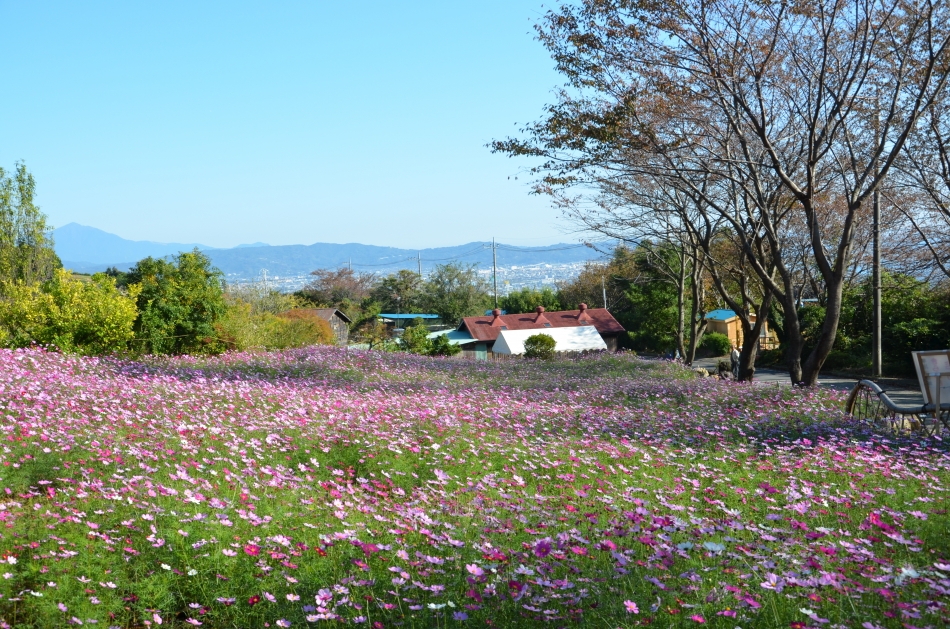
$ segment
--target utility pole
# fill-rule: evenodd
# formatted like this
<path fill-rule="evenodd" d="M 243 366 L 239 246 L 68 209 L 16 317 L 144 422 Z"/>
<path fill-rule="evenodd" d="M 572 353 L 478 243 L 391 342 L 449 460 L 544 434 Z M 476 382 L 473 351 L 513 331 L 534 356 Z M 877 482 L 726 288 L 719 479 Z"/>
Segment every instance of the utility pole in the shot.
<path fill-rule="evenodd" d="M 422 269 L 421 256 L 421 252 L 417 252 L 418 266 L 418 273 L 421 280 L 422 278 Z"/>
<path fill-rule="evenodd" d="M 262 269 L 261 271 L 262 275 L 263 285 L 265 293 L 266 293 L 267 289 L 267 269 Z"/>
<path fill-rule="evenodd" d="M 605 285 L 605 280 L 603 274 L 602 277 L 602 288 L 604 307 L 605 311 L 607 308 L 607 299 Z"/>
<path fill-rule="evenodd" d="M 880 234 L 880 197 L 878 184 L 872 194 L 873 226 L 873 258 L 872 267 L 873 317 L 872 354 L 872 377 L 882 377 L 882 347 L 881 281 Z M 879 130 L 879 108 L 875 114 L 875 151 L 880 143 Z M 876 183 L 880 173 L 876 156 L 873 165 Z"/>
<path fill-rule="evenodd" d="M 497 288 L 497 260 L 495 239 L 493 238 L 492 242 L 493 260 L 493 275 L 494 297 L 494 308 L 498 309 Z"/>
<path fill-rule="evenodd" d="M 352 260 L 353 259 L 349 258 L 348 263 L 348 267 L 351 272 L 352 272 Z"/>

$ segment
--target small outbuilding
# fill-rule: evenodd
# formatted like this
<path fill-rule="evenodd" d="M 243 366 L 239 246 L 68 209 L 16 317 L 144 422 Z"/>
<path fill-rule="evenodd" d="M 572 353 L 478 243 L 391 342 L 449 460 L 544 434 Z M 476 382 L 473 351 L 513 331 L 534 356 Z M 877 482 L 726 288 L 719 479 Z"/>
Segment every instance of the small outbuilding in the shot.
<path fill-rule="evenodd" d="M 718 309 L 706 314 L 707 332 L 714 332 L 726 335 L 737 347 L 742 347 L 744 342 L 741 322 L 737 314 L 732 310 Z M 777 335 L 769 330 L 768 322 L 764 321 L 760 332 L 759 345 L 761 349 L 772 349 L 779 346 Z M 750 321 L 754 324 L 756 320 L 756 314 L 750 314 Z"/>
<path fill-rule="evenodd" d="M 306 309 L 306 311 L 314 314 L 327 321 L 332 329 L 337 340 L 336 344 L 342 346 L 347 346 L 348 342 L 349 327 L 351 320 L 347 315 L 338 309 L 334 308 L 317 308 L 313 309 Z"/>

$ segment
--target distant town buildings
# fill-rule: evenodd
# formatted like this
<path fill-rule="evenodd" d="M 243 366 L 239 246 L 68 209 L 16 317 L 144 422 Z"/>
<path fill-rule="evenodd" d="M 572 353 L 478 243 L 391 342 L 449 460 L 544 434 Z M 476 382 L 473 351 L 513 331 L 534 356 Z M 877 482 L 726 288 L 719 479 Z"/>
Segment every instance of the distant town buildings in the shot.
<path fill-rule="evenodd" d="M 527 287 L 532 288 L 555 287 L 556 283 L 569 281 L 575 278 L 584 267 L 584 263 L 565 263 L 563 264 L 541 264 L 498 267 L 498 289 L 500 297 Z M 268 287 L 284 292 L 292 292 L 302 288 L 313 279 L 310 274 L 288 276 L 268 275 L 266 279 Z M 227 281 L 232 284 L 254 283 L 262 281 L 260 274 L 250 277 L 233 273 L 226 276 Z M 481 278 L 490 282 L 491 278 L 491 268 L 479 268 L 478 272 Z M 394 272 L 399 269 L 395 267 L 391 270 L 383 273 Z"/>

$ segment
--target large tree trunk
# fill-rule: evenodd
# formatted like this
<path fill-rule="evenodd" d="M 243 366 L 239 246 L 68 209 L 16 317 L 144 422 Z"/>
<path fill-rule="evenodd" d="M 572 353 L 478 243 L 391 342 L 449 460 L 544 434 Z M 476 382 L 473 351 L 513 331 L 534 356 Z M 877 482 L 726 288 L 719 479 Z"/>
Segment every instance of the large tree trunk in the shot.
<path fill-rule="evenodd" d="M 773 293 L 767 290 L 756 315 L 756 321 L 754 325 L 750 325 L 747 317 L 740 317 L 743 333 L 743 345 L 740 352 L 739 365 L 739 381 L 753 381 L 755 366 L 755 360 L 758 348 L 758 341 L 763 327 L 767 319 L 767 314 L 770 310 L 773 297 Z"/>
<path fill-rule="evenodd" d="M 786 338 L 785 357 L 791 382 L 794 386 L 802 383 L 802 371 L 801 356 L 804 344 L 801 332 L 801 326 L 799 321 L 796 300 L 791 292 L 786 292 L 785 299 L 782 300 L 783 311 L 785 322 L 785 332 Z"/>
<path fill-rule="evenodd" d="M 803 366 L 803 383 L 807 386 L 816 386 L 818 382 L 818 375 L 825 361 L 833 348 L 841 313 L 844 281 L 840 276 L 834 278 L 834 283 L 828 285 L 826 310 L 819 338 L 815 346 L 809 355 Z"/>
<path fill-rule="evenodd" d="M 798 385 L 802 383 L 801 355 L 804 345 L 798 316 L 800 293 L 797 298 L 795 292 L 796 287 L 795 279 L 783 264 L 779 264 L 778 268 L 781 275 L 784 291 L 777 293 L 776 297 L 781 305 L 784 318 L 785 346 L 785 352 L 784 356 L 792 385 Z"/>

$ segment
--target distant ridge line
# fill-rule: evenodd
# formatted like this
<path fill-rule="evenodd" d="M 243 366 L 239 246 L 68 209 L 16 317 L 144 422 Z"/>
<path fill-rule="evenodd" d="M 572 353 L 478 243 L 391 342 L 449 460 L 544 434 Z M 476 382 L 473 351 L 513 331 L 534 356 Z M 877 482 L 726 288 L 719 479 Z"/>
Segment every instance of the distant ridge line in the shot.
<path fill-rule="evenodd" d="M 350 265 L 355 269 L 394 271 L 404 268 L 416 270 L 421 256 L 423 269 L 431 269 L 435 264 L 455 261 L 479 265 L 482 269 L 491 264 L 491 247 L 489 242 L 475 241 L 455 246 L 417 249 L 406 249 L 356 243 L 339 244 L 318 242 L 310 245 L 269 245 L 258 243 L 225 249 L 213 248 L 198 244 L 163 243 L 127 240 L 99 229 L 71 223 L 54 231 L 54 239 L 57 252 L 65 265 L 79 272 L 96 272 L 114 266 L 123 271 L 144 257 L 163 257 L 198 248 L 206 253 L 215 265 L 227 275 L 236 278 L 257 277 L 264 268 L 270 276 L 300 276 L 322 268 L 337 268 Z M 602 256 L 584 243 L 558 243 L 545 247 L 522 247 L 498 243 L 499 266 L 528 266 L 538 264 L 571 264 Z"/>

